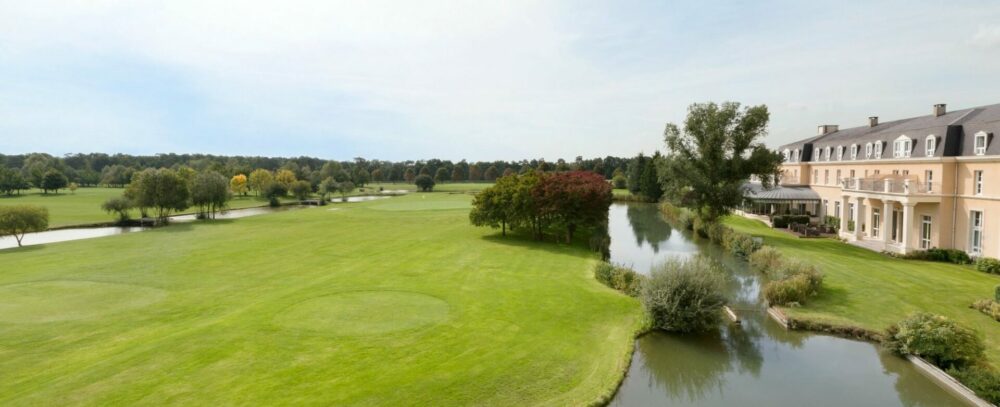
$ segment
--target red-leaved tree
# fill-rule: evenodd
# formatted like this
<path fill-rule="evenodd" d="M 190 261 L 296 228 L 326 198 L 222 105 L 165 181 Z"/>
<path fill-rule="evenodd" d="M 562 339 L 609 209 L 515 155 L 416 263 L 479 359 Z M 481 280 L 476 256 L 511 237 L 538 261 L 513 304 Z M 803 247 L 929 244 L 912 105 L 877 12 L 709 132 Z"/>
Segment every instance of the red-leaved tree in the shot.
<path fill-rule="evenodd" d="M 571 242 L 576 231 L 581 227 L 594 227 L 607 222 L 608 210 L 612 201 L 612 189 L 610 184 L 604 180 L 603 176 L 587 171 L 571 171 L 565 172 L 545 174 L 539 181 L 533 191 L 533 196 L 541 216 L 553 227 L 565 230 L 567 243 Z"/>

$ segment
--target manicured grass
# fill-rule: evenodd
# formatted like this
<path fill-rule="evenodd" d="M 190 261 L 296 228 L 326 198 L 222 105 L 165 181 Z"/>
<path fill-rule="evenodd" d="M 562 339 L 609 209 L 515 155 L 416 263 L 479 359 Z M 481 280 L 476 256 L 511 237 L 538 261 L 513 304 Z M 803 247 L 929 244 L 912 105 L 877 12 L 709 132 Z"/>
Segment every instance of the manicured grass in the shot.
<path fill-rule="evenodd" d="M 815 264 L 820 267 L 825 275 L 823 288 L 818 296 L 810 299 L 803 307 L 782 309 L 791 317 L 844 325 L 858 326 L 879 331 L 913 312 L 924 311 L 946 316 L 981 333 L 987 346 L 988 358 L 992 364 L 1000 366 L 1000 323 L 969 307 L 972 302 L 992 296 L 994 286 L 1000 283 L 1000 277 L 975 271 L 972 267 L 942 263 L 896 259 L 832 239 L 800 239 L 784 232 L 771 229 L 759 221 L 733 216 L 724 221 L 737 230 L 764 237 L 766 244 L 774 246 L 787 256 Z"/>
<path fill-rule="evenodd" d="M 38 205 L 48 208 L 50 217 L 49 228 L 55 228 L 69 226 L 111 222 L 116 220 L 115 216 L 108 214 L 101 209 L 101 204 L 108 198 L 121 196 L 124 190 L 119 188 L 92 187 L 94 188 L 79 188 L 74 194 L 70 194 L 67 189 L 57 194 L 42 194 L 40 190 L 31 190 L 21 195 L 7 196 L 0 196 L 0 206 L 21 204 Z M 265 206 L 269 205 L 266 199 L 251 195 L 234 197 L 229 204 L 231 209 Z M 194 213 L 197 208 L 190 208 L 180 213 Z M 134 211 L 133 216 L 138 217 L 138 211 Z M 292 202 L 289 197 L 285 202 Z"/>
<path fill-rule="evenodd" d="M 495 231 L 468 226 L 468 209 L 442 209 L 470 201 L 470 195 L 416 194 L 386 200 L 343 204 L 229 220 L 193 222 L 138 233 L 0 251 L 0 405 L 123 405 L 142 404 L 217 405 L 221 404 L 408 405 L 584 405 L 611 391 L 623 372 L 642 313 L 638 302 L 597 283 L 590 273 L 598 257 L 584 248 L 500 237 Z M 389 204 L 429 210 L 375 210 Z"/>

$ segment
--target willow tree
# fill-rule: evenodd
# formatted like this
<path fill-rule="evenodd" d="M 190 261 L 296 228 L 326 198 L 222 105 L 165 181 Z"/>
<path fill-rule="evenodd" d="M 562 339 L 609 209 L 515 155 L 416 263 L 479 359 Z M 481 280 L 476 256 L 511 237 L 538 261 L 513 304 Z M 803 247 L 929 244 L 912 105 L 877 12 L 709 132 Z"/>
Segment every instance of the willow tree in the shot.
<path fill-rule="evenodd" d="M 783 160 L 779 154 L 766 148 L 762 139 L 766 136 L 769 119 L 769 113 L 765 105 L 754 106 L 742 108 L 738 102 L 691 104 L 682 128 L 672 123 L 667 124 L 665 131 L 667 154 L 661 166 L 660 181 L 668 198 L 680 205 L 694 210 L 702 222 L 711 223 L 728 214 L 741 203 L 744 184 L 753 176 L 758 177 L 768 186 Z"/>

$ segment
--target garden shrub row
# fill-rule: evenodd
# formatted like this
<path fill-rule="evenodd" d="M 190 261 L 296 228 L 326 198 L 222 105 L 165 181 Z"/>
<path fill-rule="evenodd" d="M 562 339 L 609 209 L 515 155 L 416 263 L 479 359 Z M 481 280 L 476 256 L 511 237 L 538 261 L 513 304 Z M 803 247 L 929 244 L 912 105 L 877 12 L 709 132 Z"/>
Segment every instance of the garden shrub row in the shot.
<path fill-rule="evenodd" d="M 758 240 L 755 240 L 751 235 L 736 231 L 720 223 L 716 223 L 706 227 L 706 236 L 713 242 L 721 246 L 732 254 L 740 257 L 746 259 L 751 255 L 762 247 L 762 243 Z"/>
<path fill-rule="evenodd" d="M 614 289 L 633 297 L 638 296 L 641 289 L 643 277 L 630 268 L 624 266 L 612 264 L 605 261 L 598 263 L 594 270 L 595 278 L 600 282 Z"/>
<path fill-rule="evenodd" d="M 810 216 L 804 215 L 779 215 L 771 217 L 772 226 L 775 228 L 786 228 L 793 224 L 809 224 L 811 220 Z"/>
<path fill-rule="evenodd" d="M 1000 274 L 1000 260 L 992 258 L 986 257 L 981 257 L 976 260 L 975 266 L 977 270 L 983 272 L 991 274 Z"/>
<path fill-rule="evenodd" d="M 887 252 L 883 252 L 892 256 L 906 259 L 943 262 L 963 265 L 972 263 L 971 259 L 966 252 L 956 249 L 950 249 L 930 248 L 932 249 L 915 251 L 903 255 Z"/>
<path fill-rule="evenodd" d="M 996 321 L 1000 322 L 1000 302 L 990 299 L 983 299 L 975 302 L 971 306 L 971 308 L 975 309 L 991 317 Z"/>

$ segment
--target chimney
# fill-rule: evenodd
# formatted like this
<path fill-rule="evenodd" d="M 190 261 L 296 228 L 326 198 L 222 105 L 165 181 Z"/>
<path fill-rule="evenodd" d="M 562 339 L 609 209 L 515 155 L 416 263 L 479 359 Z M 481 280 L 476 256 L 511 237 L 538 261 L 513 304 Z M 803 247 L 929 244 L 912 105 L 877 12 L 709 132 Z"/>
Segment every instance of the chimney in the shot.
<path fill-rule="evenodd" d="M 946 114 L 946 104 L 935 104 L 934 107 L 934 115 L 935 117 L 939 117 L 945 114 Z"/>
<path fill-rule="evenodd" d="M 878 124 L 878 117 L 876 116 L 872 116 L 868 118 L 869 120 L 869 126 L 872 127 L 876 127 Z"/>
<path fill-rule="evenodd" d="M 817 135 L 824 135 L 838 131 L 838 125 L 818 125 Z"/>

